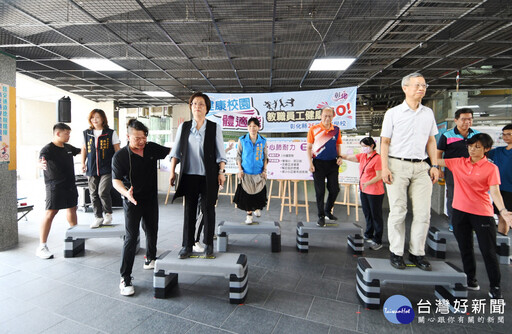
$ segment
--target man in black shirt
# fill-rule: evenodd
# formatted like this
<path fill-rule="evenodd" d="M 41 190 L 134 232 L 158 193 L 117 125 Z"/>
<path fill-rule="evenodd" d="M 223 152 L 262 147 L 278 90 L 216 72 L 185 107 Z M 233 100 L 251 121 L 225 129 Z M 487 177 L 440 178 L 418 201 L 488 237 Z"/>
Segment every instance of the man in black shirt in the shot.
<path fill-rule="evenodd" d="M 49 250 L 46 244 L 53 220 L 60 209 L 66 209 L 66 217 L 71 227 L 77 224 L 77 214 L 76 216 L 78 194 L 75 182 L 74 165 L 73 157 L 82 151 L 68 144 L 71 128 L 67 125 L 63 123 L 57 123 L 53 128 L 53 140 L 40 151 L 40 166 L 44 171 L 44 177 L 46 188 L 46 212 L 40 227 L 40 244 L 36 251 L 37 256 L 44 259 L 48 259 L 53 258 L 53 254 Z"/>
<path fill-rule="evenodd" d="M 133 119 L 128 122 L 128 145 L 116 152 L 113 158 L 112 167 L 113 186 L 124 197 L 123 206 L 125 214 L 125 224 L 126 232 L 122 257 L 122 262 L 120 270 L 121 278 L 120 286 L 121 294 L 126 296 L 135 294 L 131 276 L 135 255 L 137 241 L 139 234 L 139 225 L 142 218 L 142 226 L 146 236 L 146 258 L 143 269 L 154 269 L 157 249 L 158 218 L 157 177 L 157 161 L 164 158 L 170 153 L 170 149 L 152 142 L 147 142 L 148 128 L 139 121 Z"/>

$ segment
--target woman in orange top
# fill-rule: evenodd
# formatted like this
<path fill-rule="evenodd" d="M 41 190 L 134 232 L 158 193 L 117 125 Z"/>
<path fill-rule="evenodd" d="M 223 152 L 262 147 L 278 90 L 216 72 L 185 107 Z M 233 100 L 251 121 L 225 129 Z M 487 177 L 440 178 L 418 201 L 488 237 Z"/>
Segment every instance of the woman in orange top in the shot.
<path fill-rule="evenodd" d="M 480 287 L 476 278 L 476 263 L 473 245 L 473 231 L 475 232 L 486 269 L 490 285 L 489 296 L 493 299 L 503 298 L 500 286 L 501 276 L 499 265 L 496 256 L 496 228 L 493 216 L 493 209 L 491 197 L 500 215 L 508 225 L 512 225 L 512 214 L 506 208 L 499 190 L 500 178 L 498 167 L 489 161 L 486 156 L 492 147 L 493 141 L 489 134 L 479 133 L 467 140 L 468 146 L 469 158 L 462 158 L 442 159 L 438 160 L 439 165 L 450 169 L 454 176 L 453 221 L 454 234 L 460 250 L 464 271 L 467 276 L 467 289 L 479 291 Z"/>
<path fill-rule="evenodd" d="M 370 249 L 375 250 L 382 248 L 383 221 L 382 214 L 382 206 L 384 195 L 384 188 L 381 173 L 382 168 L 380 155 L 375 151 L 376 143 L 372 137 L 365 137 L 360 142 L 362 153 L 355 155 L 341 155 L 342 159 L 359 163 L 359 184 L 362 209 L 366 220 L 366 230 L 364 236 L 365 240 L 371 239 L 370 244 Z"/>

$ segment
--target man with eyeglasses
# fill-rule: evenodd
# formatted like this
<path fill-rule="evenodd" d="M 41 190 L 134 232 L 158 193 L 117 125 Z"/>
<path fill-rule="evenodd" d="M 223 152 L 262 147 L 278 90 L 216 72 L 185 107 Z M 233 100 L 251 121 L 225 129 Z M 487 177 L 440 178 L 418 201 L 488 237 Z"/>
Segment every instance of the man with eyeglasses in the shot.
<path fill-rule="evenodd" d="M 498 167 L 501 179 L 500 190 L 505 206 L 508 211 L 512 211 L 512 123 L 505 126 L 502 130 L 502 137 L 507 146 L 497 147 L 488 152 L 488 156 Z M 505 235 L 507 235 L 510 227 L 508 226 L 495 205 L 494 206 L 494 212 L 499 216 L 498 233 Z"/>
<path fill-rule="evenodd" d="M 382 124 L 381 143 L 382 178 L 386 185 L 390 208 L 387 225 L 390 248 L 390 262 L 393 267 L 399 269 L 405 269 L 406 265 L 403 258 L 405 242 L 405 219 L 407 212 L 408 195 L 411 201 L 413 212 L 409 245 L 409 260 L 420 269 L 428 271 L 432 270 L 430 263 L 425 258 L 425 243 L 430 223 L 432 184 L 438 181 L 439 173 L 439 167 L 437 161 L 435 136 L 438 132 L 434 115 L 431 109 L 422 105 L 421 101 L 425 94 L 428 86 L 423 76 L 419 73 L 412 73 L 402 78 L 402 89 L 405 94 L 405 102 L 387 111 Z M 426 162 L 429 157 L 432 167 Z"/>
<path fill-rule="evenodd" d="M 467 141 L 476 134 L 480 132 L 470 128 L 473 120 L 473 110 L 469 108 L 461 108 L 456 111 L 454 117 L 454 122 L 456 126 L 452 129 L 442 134 L 439 139 L 437 146 L 437 155 L 438 159 L 444 158 L 445 159 L 465 157 L 463 158 L 469 158 L 467 146 Z M 444 176 L 446 184 L 446 205 L 449 221 L 449 231 L 453 232 L 452 217 L 452 207 L 454 188 L 454 181 L 452 172 L 448 169 L 445 169 Z"/>
<path fill-rule="evenodd" d="M 144 124 L 134 118 L 127 123 L 128 144 L 116 152 L 112 161 L 112 170 L 113 186 L 123 197 L 123 204 L 125 219 L 125 227 L 126 233 L 123 248 L 120 272 L 121 278 L 119 287 L 121 295 L 128 296 L 135 294 L 131 276 L 136 250 L 137 240 L 139 236 L 139 227 L 141 223 L 146 236 L 146 253 L 143 268 L 147 270 L 154 269 L 157 249 L 158 219 L 159 215 L 158 202 L 157 171 L 158 160 L 166 157 L 170 152 L 170 148 L 151 142 L 147 142 L 148 129 Z"/>

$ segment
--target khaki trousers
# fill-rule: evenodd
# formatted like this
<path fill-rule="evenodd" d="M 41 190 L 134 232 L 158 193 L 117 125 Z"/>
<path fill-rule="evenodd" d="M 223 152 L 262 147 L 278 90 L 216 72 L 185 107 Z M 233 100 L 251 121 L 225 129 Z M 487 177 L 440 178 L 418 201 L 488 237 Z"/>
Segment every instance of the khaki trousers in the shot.
<path fill-rule="evenodd" d="M 390 251 L 396 255 L 403 256 L 404 252 L 405 236 L 405 219 L 407 212 L 407 204 L 408 196 L 411 200 L 413 215 L 413 220 L 411 226 L 411 232 L 409 246 L 409 253 L 417 256 L 421 256 L 425 255 L 425 243 L 430 223 L 431 198 L 432 190 L 432 182 L 428 173 L 429 165 L 425 162 L 410 162 L 389 158 L 389 168 L 393 177 L 393 181 L 392 185 L 386 184 L 387 193 L 390 207 L 390 212 L 387 223 L 388 233 L 388 237 L 390 244 Z"/>

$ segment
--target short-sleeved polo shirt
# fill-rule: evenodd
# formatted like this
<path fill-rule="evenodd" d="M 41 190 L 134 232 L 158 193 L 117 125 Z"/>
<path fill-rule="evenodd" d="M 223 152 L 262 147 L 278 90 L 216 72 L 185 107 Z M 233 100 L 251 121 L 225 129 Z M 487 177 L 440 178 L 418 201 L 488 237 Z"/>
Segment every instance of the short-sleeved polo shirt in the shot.
<path fill-rule="evenodd" d="M 467 140 L 480 132 L 476 130 L 469 129 L 467 137 L 462 136 L 456 127 L 448 131 L 447 131 L 440 136 L 437 146 L 438 149 L 444 151 L 444 159 L 447 159 L 461 157 L 469 157 L 467 146 Z"/>
<path fill-rule="evenodd" d="M 307 142 L 312 145 L 313 158 L 323 160 L 333 160 L 337 158 L 337 151 L 336 146 L 342 144 L 341 132 L 339 128 L 331 123 L 330 129 L 326 129 L 321 123 L 311 127 L 308 132 L 307 138 Z"/>
<path fill-rule="evenodd" d="M 473 165 L 470 158 L 459 158 L 445 159 L 446 166 L 450 169 L 454 177 L 454 194 L 452 207 L 460 211 L 483 216 L 493 216 L 493 208 L 489 194 L 490 185 L 500 185 L 500 177 L 498 168 L 485 157 Z"/>
<path fill-rule="evenodd" d="M 405 101 L 401 104 L 388 110 L 385 114 L 382 126 L 381 137 L 391 138 L 388 155 L 394 157 L 412 159 L 427 159 L 426 147 L 429 137 L 437 134 L 438 130 L 433 111 L 429 108 L 420 104 L 416 111 L 411 109 Z"/>
<path fill-rule="evenodd" d="M 491 150 L 488 155 L 491 160 L 497 165 L 500 172 L 500 176 L 501 180 L 500 190 L 510 192 L 512 192 L 512 150 L 507 150 L 505 145 Z"/>
<path fill-rule="evenodd" d="M 380 195 L 384 194 L 384 187 L 382 179 L 373 184 L 367 186 L 363 191 L 362 188 L 362 184 L 367 182 L 371 180 L 376 176 L 376 172 L 382 169 L 381 156 L 374 151 L 372 155 L 369 158 L 366 153 L 361 153 L 356 155 L 356 157 L 359 162 L 360 188 L 362 192 L 372 195 Z"/>

